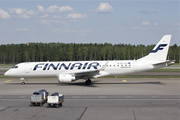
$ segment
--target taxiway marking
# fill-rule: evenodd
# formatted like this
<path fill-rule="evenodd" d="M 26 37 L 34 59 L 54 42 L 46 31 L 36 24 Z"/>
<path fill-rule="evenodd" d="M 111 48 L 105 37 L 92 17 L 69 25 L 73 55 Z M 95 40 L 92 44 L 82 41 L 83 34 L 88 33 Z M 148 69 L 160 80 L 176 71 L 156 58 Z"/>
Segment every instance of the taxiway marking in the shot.
<path fill-rule="evenodd" d="M 122 80 L 122 82 L 127 82 L 127 80 Z"/>
<path fill-rule="evenodd" d="M 5 80 L 7 81 L 3 81 L 6 82 L 11 82 L 13 80 Z"/>

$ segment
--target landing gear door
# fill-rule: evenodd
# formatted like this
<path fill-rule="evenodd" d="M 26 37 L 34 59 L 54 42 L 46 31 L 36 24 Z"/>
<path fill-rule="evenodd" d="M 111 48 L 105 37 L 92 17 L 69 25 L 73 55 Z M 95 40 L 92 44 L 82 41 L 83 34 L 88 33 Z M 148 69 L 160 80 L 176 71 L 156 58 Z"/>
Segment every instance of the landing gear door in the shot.
<path fill-rule="evenodd" d="M 134 70 L 137 71 L 138 69 L 138 61 L 136 60 L 134 60 Z"/>
<path fill-rule="evenodd" d="M 30 69 L 30 64 L 29 63 L 25 63 L 25 67 L 24 65 L 25 71 L 27 73 L 29 73 Z"/>

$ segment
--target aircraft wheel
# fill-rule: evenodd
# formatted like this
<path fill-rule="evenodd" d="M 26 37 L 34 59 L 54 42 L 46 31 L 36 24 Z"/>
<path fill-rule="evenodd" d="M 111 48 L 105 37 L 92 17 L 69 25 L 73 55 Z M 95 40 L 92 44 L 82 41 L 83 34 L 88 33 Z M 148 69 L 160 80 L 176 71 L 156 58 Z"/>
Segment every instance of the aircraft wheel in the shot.
<path fill-rule="evenodd" d="M 85 85 L 90 85 L 91 84 L 91 80 L 89 78 L 87 81 L 86 79 Z"/>
<path fill-rule="evenodd" d="M 23 85 L 25 85 L 25 82 L 20 83 Z"/>

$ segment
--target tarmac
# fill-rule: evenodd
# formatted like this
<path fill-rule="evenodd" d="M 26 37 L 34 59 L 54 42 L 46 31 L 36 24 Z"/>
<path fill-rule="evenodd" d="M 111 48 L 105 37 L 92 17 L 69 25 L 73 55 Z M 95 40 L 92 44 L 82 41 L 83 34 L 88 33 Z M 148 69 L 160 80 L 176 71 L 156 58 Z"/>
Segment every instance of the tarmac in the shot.
<path fill-rule="evenodd" d="M 10 120 L 14 119 L 25 120 L 87 120 L 150 120 L 180 120 L 180 78 L 104 78 L 92 79 L 92 83 L 89 87 L 84 84 L 84 80 L 78 80 L 73 83 L 69 84 L 59 84 L 57 78 L 32 78 L 28 79 L 25 85 L 21 85 L 21 81 L 17 78 L 0 78 L 0 120 Z M 63 93 L 65 97 L 62 107 L 58 108 L 47 108 L 47 105 L 45 103 L 42 107 L 38 106 L 30 107 L 30 94 L 41 89 L 46 89 L 50 94 L 56 92 Z"/>

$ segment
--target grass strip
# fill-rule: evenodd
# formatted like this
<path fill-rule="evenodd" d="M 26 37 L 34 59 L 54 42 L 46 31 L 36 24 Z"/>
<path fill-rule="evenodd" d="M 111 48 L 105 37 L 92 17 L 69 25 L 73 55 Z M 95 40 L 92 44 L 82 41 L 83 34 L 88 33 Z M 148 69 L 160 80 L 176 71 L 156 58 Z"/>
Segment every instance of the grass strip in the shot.
<path fill-rule="evenodd" d="M 175 65 L 180 65 L 180 63 L 174 63 L 176 64 L 172 64 Z"/>
<path fill-rule="evenodd" d="M 117 76 L 116 78 L 180 78 L 180 76 Z M 104 77 L 101 78 L 114 78 L 116 77 L 114 76 L 108 76 Z"/>
<path fill-rule="evenodd" d="M 4 71 L 4 72 L 8 70 L 9 69 L 0 69 L 0 71 Z"/>
<path fill-rule="evenodd" d="M 0 64 L 0 66 L 15 66 L 15 64 Z"/>
<path fill-rule="evenodd" d="M 180 72 L 180 69 L 156 69 L 148 71 L 149 72 Z"/>

